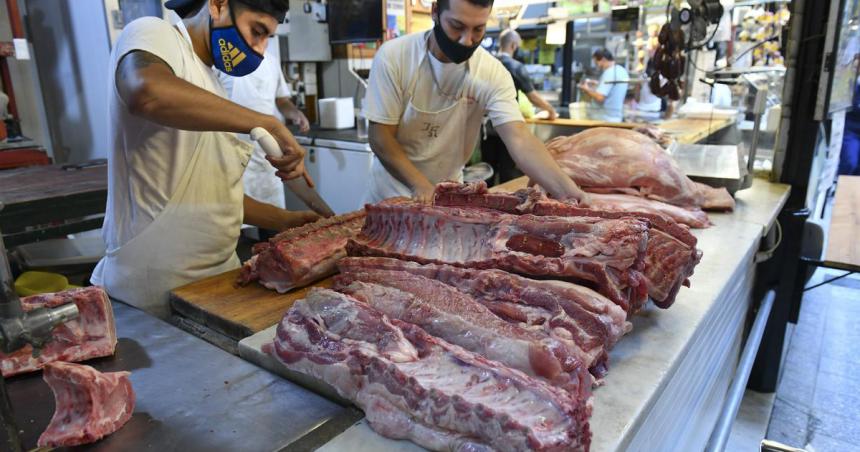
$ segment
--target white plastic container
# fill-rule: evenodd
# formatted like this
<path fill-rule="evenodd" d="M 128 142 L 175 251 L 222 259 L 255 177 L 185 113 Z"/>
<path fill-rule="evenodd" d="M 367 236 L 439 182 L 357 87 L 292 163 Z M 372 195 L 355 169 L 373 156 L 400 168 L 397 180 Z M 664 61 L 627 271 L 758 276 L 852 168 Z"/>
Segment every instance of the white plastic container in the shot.
<path fill-rule="evenodd" d="M 326 129 L 347 129 L 355 127 L 354 102 L 350 96 L 345 98 L 325 98 L 319 100 L 319 107 L 320 127 Z"/>
<path fill-rule="evenodd" d="M 586 102 L 573 102 L 568 105 L 570 119 L 581 120 L 588 119 L 587 111 L 588 103 Z"/>

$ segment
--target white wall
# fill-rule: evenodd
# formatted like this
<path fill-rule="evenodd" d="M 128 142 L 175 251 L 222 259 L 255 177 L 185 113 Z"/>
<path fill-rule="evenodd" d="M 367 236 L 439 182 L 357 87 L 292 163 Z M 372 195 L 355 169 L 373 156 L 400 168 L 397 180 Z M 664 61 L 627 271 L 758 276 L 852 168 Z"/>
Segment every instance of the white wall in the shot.
<path fill-rule="evenodd" d="M 17 60 L 13 58 L 7 59 L 12 81 L 12 86 L 21 123 L 22 132 L 46 148 L 49 154 L 53 156 L 50 137 L 41 94 L 39 88 L 37 67 L 35 60 Z M 11 27 L 5 6 L 0 9 L 0 41 L 10 42 L 12 38 Z M 24 3 L 19 1 L 22 15 Z M 31 45 L 31 57 L 34 52 Z"/>
<path fill-rule="evenodd" d="M 39 68 L 38 77 L 44 99 L 44 107 L 49 125 L 55 159 L 58 163 L 81 162 L 96 158 L 106 158 L 108 153 L 107 108 L 110 45 L 107 30 L 103 0 L 27 0 L 26 24 L 28 29 L 27 37 L 33 43 L 34 55 Z"/>

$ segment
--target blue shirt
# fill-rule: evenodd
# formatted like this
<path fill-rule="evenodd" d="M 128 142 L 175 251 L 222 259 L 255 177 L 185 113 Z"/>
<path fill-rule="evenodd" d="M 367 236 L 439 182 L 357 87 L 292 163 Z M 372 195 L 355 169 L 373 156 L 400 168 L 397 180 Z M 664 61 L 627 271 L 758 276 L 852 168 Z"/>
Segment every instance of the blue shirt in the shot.
<path fill-rule="evenodd" d="M 625 68 L 618 64 L 613 64 L 611 67 L 603 71 L 600 77 L 599 84 L 595 91 L 606 97 L 602 104 L 593 100 L 591 102 L 590 116 L 594 119 L 612 122 L 622 122 L 623 118 L 623 107 L 628 87 L 629 74 Z M 609 83 L 615 81 L 622 81 L 625 83 Z"/>

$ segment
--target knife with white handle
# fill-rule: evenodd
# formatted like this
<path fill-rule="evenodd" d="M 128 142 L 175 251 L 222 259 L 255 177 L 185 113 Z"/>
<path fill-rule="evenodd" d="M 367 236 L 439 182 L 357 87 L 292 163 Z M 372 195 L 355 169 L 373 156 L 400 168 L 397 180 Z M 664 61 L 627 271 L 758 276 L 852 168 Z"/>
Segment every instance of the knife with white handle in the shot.
<path fill-rule="evenodd" d="M 303 178 L 300 177 L 289 180 L 285 180 L 284 184 L 313 211 L 325 217 L 330 217 L 336 215 L 333 211 L 314 189 L 308 186 L 306 181 Z M 283 158 L 283 153 L 279 145 L 267 130 L 261 127 L 255 127 L 250 134 L 251 139 L 259 144 L 265 153 L 271 157 L 276 158 Z"/>

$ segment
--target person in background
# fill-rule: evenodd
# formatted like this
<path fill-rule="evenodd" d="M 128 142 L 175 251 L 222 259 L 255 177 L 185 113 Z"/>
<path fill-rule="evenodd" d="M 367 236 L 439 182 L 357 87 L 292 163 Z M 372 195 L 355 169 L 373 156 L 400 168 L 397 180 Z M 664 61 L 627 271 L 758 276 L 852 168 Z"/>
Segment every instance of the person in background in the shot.
<path fill-rule="evenodd" d="M 637 84 L 636 88 L 638 93 L 637 107 L 639 111 L 648 113 L 657 116 L 664 108 L 664 100 L 657 96 L 651 91 L 649 81 L 656 70 L 653 58 L 649 58 L 647 63 L 645 69 L 640 76 L 641 82 Z"/>
<path fill-rule="evenodd" d="M 372 64 L 364 112 L 370 121 L 369 140 L 375 156 L 367 201 L 374 202 L 397 196 L 411 196 L 423 203 L 432 202 L 436 183 L 448 180 L 462 180 L 464 165 L 475 149 L 483 118 L 487 115 L 519 168 L 557 199 L 571 199 L 587 205 L 588 197 L 561 169 L 540 141 L 528 130 L 518 107 L 513 81 L 501 63 L 480 46 L 492 8 L 493 0 L 439 0 L 432 5 L 432 16 L 435 23 L 433 30 L 408 35 L 385 42 L 377 51 Z"/>
<path fill-rule="evenodd" d="M 285 157 L 268 160 L 285 180 L 302 177 L 313 186 L 303 164 L 304 151 L 281 120 L 230 102 L 215 72 L 220 71 L 239 78 L 251 73 L 261 64 L 269 36 L 284 19 L 289 5 L 288 0 L 169 0 L 165 5 L 183 18 L 174 25 L 157 17 L 144 17 L 126 24 L 111 53 L 110 84 L 105 88 L 109 104 L 108 128 L 111 132 L 108 160 L 108 194 L 103 233 L 107 251 L 92 274 L 91 283 L 104 286 L 110 296 L 160 317 L 169 316 L 168 291 L 182 285 L 240 267 L 240 262 L 235 251 L 242 223 L 278 230 L 301 225 L 318 217 L 310 212 L 289 212 L 244 196 L 241 176 L 254 148 L 234 135 L 262 126 L 279 143 Z"/>
<path fill-rule="evenodd" d="M 547 119 L 554 120 L 559 116 L 556 111 L 537 91 L 532 82 L 524 64 L 516 59 L 515 56 L 518 50 L 522 40 L 519 34 L 514 29 L 506 29 L 500 34 L 499 41 L 499 49 L 497 57 L 512 76 L 517 93 L 522 92 L 534 106 L 548 113 Z"/>
<path fill-rule="evenodd" d="M 291 94 L 283 73 L 280 62 L 280 57 L 273 47 L 278 45 L 277 39 L 271 39 L 263 60 L 255 71 L 244 77 L 234 77 L 219 72 L 219 77 L 230 99 L 240 105 L 263 114 L 277 117 L 279 115 L 299 128 L 300 132 L 308 132 L 309 123 L 306 117 L 290 100 Z M 266 159 L 266 154 L 258 144 L 254 143 L 254 149 L 243 176 L 244 194 L 257 201 L 281 208 L 285 208 L 285 199 L 283 181 L 276 174 L 276 170 Z M 260 239 L 265 239 L 273 235 L 275 231 L 261 231 Z M 239 135 L 243 140 L 251 142 L 249 135 Z"/>
<path fill-rule="evenodd" d="M 622 122 L 624 103 L 628 87 L 629 75 L 624 67 L 615 63 L 613 54 L 605 48 L 594 51 L 593 58 L 594 64 L 602 71 L 599 82 L 591 80 L 585 80 L 578 87 L 591 98 L 591 104 L 589 110 L 589 115 L 592 119 L 610 122 Z"/>
<path fill-rule="evenodd" d="M 727 54 L 729 45 L 733 40 L 732 25 L 732 12 L 735 2 L 734 0 L 719 0 L 723 8 L 723 12 L 712 39 L 716 54 L 715 59 L 715 67 L 722 67 L 727 65 Z"/>
<path fill-rule="evenodd" d="M 499 36 L 499 49 L 497 57 L 502 64 L 512 77 L 520 110 L 526 118 L 534 116 L 534 105 L 547 113 L 547 119 L 556 119 L 558 115 L 554 108 L 537 92 L 524 65 L 517 57 L 521 40 L 520 34 L 511 29 L 506 29 Z M 516 166 L 502 139 L 490 124 L 485 123 L 486 132 L 484 138 L 481 142 L 481 156 L 483 161 L 492 166 L 494 170 L 494 177 L 488 183 L 492 186 L 503 183 L 523 175 Z M 520 97 L 525 96 L 526 100 Z"/>

